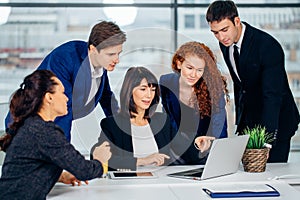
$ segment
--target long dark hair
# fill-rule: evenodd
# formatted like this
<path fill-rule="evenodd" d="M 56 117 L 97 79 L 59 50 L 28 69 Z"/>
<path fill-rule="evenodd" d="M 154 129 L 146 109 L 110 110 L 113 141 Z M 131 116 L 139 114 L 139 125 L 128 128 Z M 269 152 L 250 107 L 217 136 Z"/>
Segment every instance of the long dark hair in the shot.
<path fill-rule="evenodd" d="M 151 103 L 150 106 L 145 112 L 144 118 L 148 118 L 155 112 L 158 102 L 159 104 L 160 95 L 157 78 L 156 78 L 154 74 L 144 67 L 132 67 L 127 70 L 122 86 L 120 96 L 120 113 L 126 116 L 130 116 L 131 119 L 135 116 L 131 114 L 133 113 L 137 113 L 136 108 L 136 106 L 133 100 L 133 96 L 132 93 L 134 88 L 140 85 L 141 81 L 144 79 L 148 80 L 147 81 L 149 86 L 156 87 L 155 91 L 155 95 L 154 98 Z"/>
<path fill-rule="evenodd" d="M 56 77 L 54 73 L 48 70 L 36 70 L 31 74 L 25 77 L 24 81 L 20 84 L 20 88 L 15 91 L 11 99 L 9 109 L 10 109 L 10 113 L 13 119 L 13 123 L 9 125 L 9 127 L 5 135 L 0 138 L 0 144 L 1 150 L 6 151 L 7 147 L 10 145 L 11 141 L 16 134 L 18 130 L 23 124 L 28 117 L 36 115 L 40 109 L 42 105 L 44 95 L 48 92 L 50 93 L 54 93 L 54 86 L 58 84 L 53 78 Z"/>

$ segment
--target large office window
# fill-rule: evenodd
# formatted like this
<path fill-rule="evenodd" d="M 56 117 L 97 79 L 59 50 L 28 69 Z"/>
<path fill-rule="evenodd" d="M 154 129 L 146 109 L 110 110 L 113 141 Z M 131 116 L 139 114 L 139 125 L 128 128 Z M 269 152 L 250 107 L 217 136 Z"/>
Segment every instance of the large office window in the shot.
<path fill-rule="evenodd" d="M 210 31 L 205 19 L 206 9 L 211 0 L 195 0 L 191 1 L 183 0 L 111 0 L 107 1 L 91 0 L 82 1 L 75 0 L 0 0 L 0 100 L 0 130 L 4 130 L 4 118 L 8 109 L 8 104 L 10 96 L 19 85 L 24 77 L 35 69 L 46 55 L 54 48 L 64 42 L 71 40 L 87 40 L 91 27 L 100 20 L 112 20 L 119 24 L 123 30 L 127 32 L 128 38 L 121 56 L 121 61 L 115 71 L 109 74 L 114 92 L 118 95 L 123 76 L 127 68 L 134 65 L 143 65 L 150 68 L 157 76 L 171 71 L 170 60 L 177 46 L 189 40 L 197 40 L 205 43 L 213 50 L 218 59 L 218 64 L 223 74 L 228 77 L 229 87 L 232 91 L 229 75 L 218 46 L 218 42 Z M 286 57 L 286 68 L 296 101 L 299 106 L 300 98 L 299 88 L 300 74 L 300 0 L 235 0 L 239 8 L 240 17 L 251 24 L 268 32 L 276 38 L 283 46 Z M 102 112 L 96 111 L 95 117 L 90 117 L 97 122 L 87 125 L 79 120 L 82 126 L 77 126 L 75 131 L 87 134 L 77 136 L 89 140 L 82 142 L 84 151 L 88 151 L 90 144 L 95 142 L 98 135 L 99 122 Z M 233 99 L 227 110 L 229 118 L 229 132 L 234 132 L 234 112 Z M 293 147 L 300 146 L 299 132 L 293 141 Z"/>
<path fill-rule="evenodd" d="M 188 29 L 195 29 L 195 16 L 192 14 L 187 14 L 184 16 L 184 20 L 185 28 Z"/>

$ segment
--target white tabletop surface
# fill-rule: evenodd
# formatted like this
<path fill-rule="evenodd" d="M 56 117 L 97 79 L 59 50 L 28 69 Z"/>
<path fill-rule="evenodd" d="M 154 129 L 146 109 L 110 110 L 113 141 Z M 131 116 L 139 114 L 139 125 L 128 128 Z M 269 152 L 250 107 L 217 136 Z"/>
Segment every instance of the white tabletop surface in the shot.
<path fill-rule="evenodd" d="M 88 185 L 82 184 L 82 186 L 73 186 L 57 183 L 47 197 L 47 199 L 56 200 L 63 200 L 65 199 L 80 200 L 84 199 L 89 200 L 99 199 L 120 200 L 149 200 L 182 200 L 187 200 L 211 199 L 207 194 L 203 192 L 202 188 L 212 185 L 226 185 L 244 183 L 270 184 L 280 192 L 280 197 L 259 197 L 260 200 L 274 199 L 295 200 L 300 200 L 300 163 L 273 163 L 267 165 L 266 171 L 261 173 L 252 173 L 244 172 L 242 168 L 236 173 L 229 175 L 219 177 L 200 181 L 187 179 L 174 178 L 166 176 L 166 174 L 199 167 L 200 166 L 181 166 L 159 167 L 154 167 L 140 168 L 139 171 L 153 171 L 157 176 L 157 178 L 151 179 L 112 180 L 107 178 L 96 179 L 89 181 Z M 253 200 L 253 198 L 233 198 L 236 200 L 240 199 L 247 200 L 245 199 Z"/>
<path fill-rule="evenodd" d="M 95 179 L 90 181 L 88 185 L 77 186 L 73 187 L 59 183 L 57 183 L 46 199 L 86 199 L 90 200 L 97 199 L 112 199 L 133 200 L 137 199 L 148 200 L 158 200 L 162 199 L 167 200 L 176 200 L 180 199 L 184 200 L 203 199 L 211 199 L 207 194 L 203 192 L 202 188 L 218 184 L 223 185 L 243 183 L 258 183 L 256 184 L 266 183 L 271 185 L 277 189 L 280 193 L 280 197 L 270 197 L 258 198 L 262 200 L 269 199 L 278 199 L 299 200 L 300 194 L 299 188 L 300 182 L 300 163 L 289 163 L 285 164 L 282 163 L 278 164 L 268 164 L 266 171 L 261 173 L 250 173 L 244 172 L 242 167 L 237 173 L 220 177 L 200 181 L 168 177 L 166 174 L 183 170 L 195 168 L 200 166 L 180 166 L 143 168 L 138 170 L 146 171 L 151 170 L 159 177 L 154 179 L 137 179 L 125 180 Z M 249 199 L 253 200 L 253 198 L 247 198 Z"/>

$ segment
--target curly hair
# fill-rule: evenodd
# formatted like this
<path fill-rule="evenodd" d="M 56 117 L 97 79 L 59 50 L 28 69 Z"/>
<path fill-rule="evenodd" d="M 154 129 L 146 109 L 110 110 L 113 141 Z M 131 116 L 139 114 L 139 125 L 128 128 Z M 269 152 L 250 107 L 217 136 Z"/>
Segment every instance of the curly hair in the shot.
<path fill-rule="evenodd" d="M 175 53 L 172 60 L 172 68 L 174 72 L 180 73 L 180 69 L 178 69 L 177 64 L 179 62 L 181 63 L 185 61 L 186 57 L 191 56 L 196 56 L 199 58 L 204 60 L 206 65 L 204 69 L 203 75 L 196 83 L 193 87 L 195 93 L 197 98 L 199 111 L 201 117 L 207 116 L 211 116 L 211 112 L 218 112 L 220 108 L 219 102 L 225 93 L 227 97 L 226 99 L 228 102 L 228 93 L 226 79 L 224 76 L 222 76 L 216 65 L 216 59 L 213 53 L 207 46 L 201 43 L 195 41 L 191 41 L 193 42 L 188 42 L 179 47 L 179 48 Z"/>

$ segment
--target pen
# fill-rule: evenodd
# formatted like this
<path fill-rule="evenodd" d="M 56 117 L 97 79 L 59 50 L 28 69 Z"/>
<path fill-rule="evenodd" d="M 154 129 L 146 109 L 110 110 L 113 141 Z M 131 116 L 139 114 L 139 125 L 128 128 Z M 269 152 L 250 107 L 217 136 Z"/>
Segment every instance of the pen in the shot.
<path fill-rule="evenodd" d="M 103 178 L 107 177 L 108 169 L 108 161 L 104 163 L 102 163 L 103 170 L 103 174 L 102 176 Z"/>

